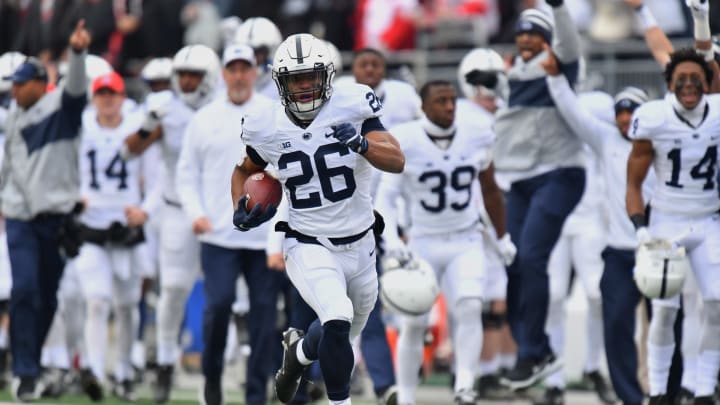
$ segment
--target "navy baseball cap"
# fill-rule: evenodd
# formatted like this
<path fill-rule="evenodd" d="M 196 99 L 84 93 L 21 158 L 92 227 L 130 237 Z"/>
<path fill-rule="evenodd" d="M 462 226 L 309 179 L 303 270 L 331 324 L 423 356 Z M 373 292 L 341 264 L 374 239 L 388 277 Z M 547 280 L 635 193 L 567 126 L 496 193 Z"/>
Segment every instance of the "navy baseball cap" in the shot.
<path fill-rule="evenodd" d="M 21 84 L 31 80 L 40 80 L 46 82 L 48 81 L 48 76 L 47 71 L 40 61 L 37 58 L 29 57 L 15 70 L 13 74 L 3 79 L 16 83 Z"/>

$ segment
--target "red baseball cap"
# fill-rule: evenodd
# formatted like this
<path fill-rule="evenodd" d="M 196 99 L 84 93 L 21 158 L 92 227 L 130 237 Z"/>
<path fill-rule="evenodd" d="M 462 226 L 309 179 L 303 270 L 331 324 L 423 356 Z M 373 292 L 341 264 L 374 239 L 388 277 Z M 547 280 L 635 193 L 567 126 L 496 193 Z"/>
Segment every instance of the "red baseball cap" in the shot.
<path fill-rule="evenodd" d="M 125 87 L 124 82 L 122 78 L 117 72 L 112 72 L 99 76 L 93 80 L 92 85 L 92 91 L 94 95 L 98 90 L 106 88 L 110 89 L 117 93 L 125 93 Z"/>

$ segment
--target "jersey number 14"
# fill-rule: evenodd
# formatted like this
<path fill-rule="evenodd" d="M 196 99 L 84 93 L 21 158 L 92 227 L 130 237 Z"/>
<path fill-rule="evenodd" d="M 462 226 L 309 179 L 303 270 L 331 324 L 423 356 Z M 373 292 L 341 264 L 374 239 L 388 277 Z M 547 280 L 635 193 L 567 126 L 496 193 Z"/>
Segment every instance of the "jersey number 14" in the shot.
<path fill-rule="evenodd" d="M 126 162 L 122 159 L 118 153 L 113 158 L 104 171 L 105 174 L 108 179 L 118 179 L 118 190 L 123 190 L 127 188 L 127 184 L 126 180 L 128 175 L 126 167 Z M 92 149 L 86 153 L 90 161 L 90 169 L 91 179 L 90 186 L 92 189 L 99 190 L 100 186 L 97 176 L 96 150 Z"/>
<path fill-rule="evenodd" d="M 712 190 L 715 186 L 714 182 L 715 168 L 717 160 L 717 146 L 709 146 L 704 155 L 698 163 L 691 168 L 690 175 L 692 179 L 706 179 L 702 190 Z M 683 188 L 683 186 L 679 181 L 681 166 L 681 149 L 677 148 L 668 151 L 667 157 L 672 163 L 671 180 L 665 182 L 665 185 L 676 188 Z"/>

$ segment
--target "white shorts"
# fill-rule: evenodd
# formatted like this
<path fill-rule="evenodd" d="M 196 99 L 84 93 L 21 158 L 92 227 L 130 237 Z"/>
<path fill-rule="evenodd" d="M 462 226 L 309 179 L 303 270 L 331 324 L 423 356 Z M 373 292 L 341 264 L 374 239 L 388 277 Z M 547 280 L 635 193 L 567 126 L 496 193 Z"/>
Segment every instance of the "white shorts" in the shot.
<path fill-rule="evenodd" d="M 140 299 L 141 283 L 141 275 L 139 270 L 140 260 L 137 248 L 105 247 L 90 243 L 84 243 L 75 262 L 78 277 L 84 298 L 97 298 L 111 300 L 117 305 L 128 305 L 137 303 Z"/>
<path fill-rule="evenodd" d="M 12 278 L 6 234 L 3 229 L 2 233 L 0 233 L 0 300 L 8 300 L 10 297 L 10 293 L 12 285 Z"/>
<path fill-rule="evenodd" d="M 604 265 L 601 255 L 606 243 L 602 230 L 596 227 L 587 227 L 582 234 L 563 232 L 551 253 L 548 265 L 548 270 L 550 286 L 550 300 L 555 301 L 565 300 L 569 291 L 570 273 L 573 268 L 582 284 L 587 297 L 591 299 L 600 299 L 600 281 L 604 269 Z"/>
<path fill-rule="evenodd" d="M 409 247 L 412 252 L 428 262 L 435 271 L 442 292 L 449 306 L 464 298 L 483 298 L 486 267 L 485 251 L 482 233 L 475 228 L 455 233 L 439 235 L 418 236 L 410 238 Z"/>
<path fill-rule="evenodd" d="M 300 243 L 295 238 L 286 238 L 283 244 L 287 275 L 304 300 L 316 313 L 321 323 L 333 320 L 342 320 L 351 322 L 350 338 L 353 339 L 360 334 L 376 302 L 378 293 L 378 282 L 376 268 L 375 238 L 370 230 L 363 238 L 353 243 L 336 246 L 326 246 L 314 244 Z"/>
<path fill-rule="evenodd" d="M 655 210 L 651 213 L 649 231 L 652 237 L 673 240 L 679 237 L 684 236 L 676 243 L 685 247 L 688 254 L 689 261 L 703 300 L 720 300 L 720 216 L 716 214 L 700 217 L 693 217 L 665 214 Z"/>
<path fill-rule="evenodd" d="M 190 290 L 200 275 L 200 262 L 199 243 L 192 229 L 191 221 L 180 208 L 165 204 L 162 209 L 161 215 L 159 260 L 160 270 L 160 287 L 180 288 Z"/>

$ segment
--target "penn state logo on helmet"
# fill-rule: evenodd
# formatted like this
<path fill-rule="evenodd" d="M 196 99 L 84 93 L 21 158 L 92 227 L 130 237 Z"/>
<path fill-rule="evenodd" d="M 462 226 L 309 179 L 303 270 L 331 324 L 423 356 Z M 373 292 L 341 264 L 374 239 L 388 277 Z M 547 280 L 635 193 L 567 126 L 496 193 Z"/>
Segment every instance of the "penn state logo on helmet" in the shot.
<path fill-rule="evenodd" d="M 432 307 L 439 293 L 439 288 L 434 271 L 426 261 L 418 258 L 414 258 L 404 263 L 397 263 L 401 267 L 392 268 L 386 264 L 385 272 L 380 279 L 380 297 L 384 306 L 398 313 L 415 316 L 427 313 Z"/>
<path fill-rule="evenodd" d="M 634 273 L 634 280 L 639 290 L 648 298 L 669 298 L 678 294 L 682 289 L 685 278 L 690 266 L 684 247 L 675 247 L 667 240 L 653 240 L 640 245 L 636 253 L 636 263 Z"/>

